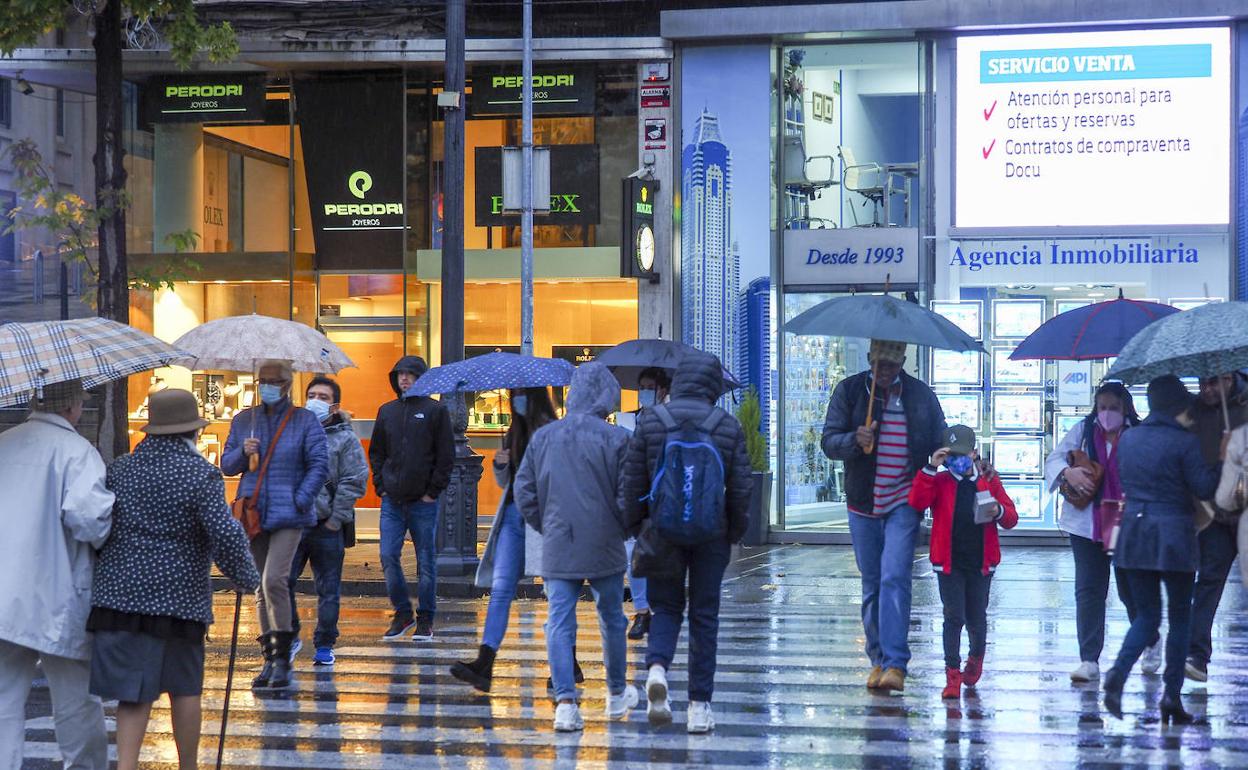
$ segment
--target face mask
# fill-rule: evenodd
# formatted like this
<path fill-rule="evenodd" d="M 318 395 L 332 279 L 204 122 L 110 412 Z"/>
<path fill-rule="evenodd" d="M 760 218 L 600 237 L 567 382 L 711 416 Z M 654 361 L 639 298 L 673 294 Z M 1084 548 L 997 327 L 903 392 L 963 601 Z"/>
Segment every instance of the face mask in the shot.
<path fill-rule="evenodd" d="M 946 463 L 947 467 L 952 471 L 962 476 L 968 475 L 972 469 L 973 465 L 973 459 L 968 455 L 956 455 L 950 457 Z"/>
<path fill-rule="evenodd" d="M 646 408 L 654 406 L 656 402 L 656 391 L 652 389 L 648 389 L 644 390 L 640 390 L 638 394 L 638 403 L 642 408 Z"/>
<path fill-rule="evenodd" d="M 1120 429 L 1124 423 L 1124 416 L 1122 412 L 1110 410 L 1098 412 L 1097 420 L 1101 427 L 1107 432 L 1114 432 Z"/>
<path fill-rule="evenodd" d="M 521 394 L 511 397 L 511 406 L 513 414 L 523 416 L 527 411 L 527 396 Z"/>
<path fill-rule="evenodd" d="M 264 384 L 259 384 L 259 391 L 260 398 L 263 403 L 270 406 L 276 404 L 282 400 L 282 387 L 278 385 Z"/>
<path fill-rule="evenodd" d="M 331 405 L 324 401 L 317 399 L 309 399 L 305 405 L 305 408 L 312 412 L 320 422 L 325 422 L 329 418 L 331 410 Z"/>

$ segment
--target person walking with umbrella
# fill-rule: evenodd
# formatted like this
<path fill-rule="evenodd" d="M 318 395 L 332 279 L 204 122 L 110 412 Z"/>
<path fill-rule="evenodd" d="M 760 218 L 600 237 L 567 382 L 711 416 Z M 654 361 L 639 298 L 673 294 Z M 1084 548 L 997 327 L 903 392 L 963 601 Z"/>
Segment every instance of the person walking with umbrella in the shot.
<path fill-rule="evenodd" d="M 226 475 L 242 475 L 238 491 L 239 500 L 250 500 L 258 517 L 258 531 L 250 532 L 252 553 L 262 578 L 256 594 L 258 623 L 261 633 L 258 639 L 265 663 L 252 682 L 253 688 L 283 689 L 290 685 L 290 652 L 293 636 L 288 582 L 294 556 L 305 529 L 317 525 L 315 502 L 328 477 L 327 440 L 319 419 L 310 411 L 293 405 L 289 398 L 294 376 L 288 361 L 266 360 L 258 366 L 260 405 L 241 411 L 233 419 L 222 455 L 221 470 Z"/>
<path fill-rule="evenodd" d="M 86 625 L 91 599 L 90 592 L 96 552 L 110 534 L 114 496 L 105 486 L 106 468 L 97 450 L 76 431 L 87 395 L 79 379 L 43 385 L 41 395 L 31 401 L 31 414 L 23 424 L 0 434 L 0 489 L 5 489 L 4 537 L 0 538 L 0 767 L 22 767 L 27 698 L 40 660 L 51 691 L 56 737 L 66 766 L 86 770 L 108 769 L 108 742 L 101 700 L 88 692 L 90 651 Z"/>
<path fill-rule="evenodd" d="M 511 409 L 511 424 L 492 463 L 495 480 L 504 493 L 492 525 L 476 576 L 476 586 L 490 588 L 490 598 L 483 627 L 481 643 L 476 660 L 453 663 L 450 671 L 453 676 L 483 692 L 490 692 L 494 660 L 507 630 L 510 610 L 520 578 L 526 573 L 540 573 L 540 540 L 525 522 L 516 504 L 514 489 L 516 476 L 534 433 L 557 419 L 547 388 L 513 389 L 509 394 Z"/>
<path fill-rule="evenodd" d="M 1224 507 L 1211 500 L 1203 500 L 1198 503 L 1203 513 L 1211 514 L 1211 519 L 1199 533 L 1200 559 L 1193 601 L 1191 638 L 1186 665 L 1186 678 L 1200 682 L 1208 681 L 1207 669 L 1212 655 L 1212 628 L 1225 585 L 1238 551 L 1237 538 L 1241 510 Z M 1214 463 L 1219 459 L 1224 437 L 1248 422 L 1248 381 L 1240 372 L 1229 372 L 1201 379 L 1198 399 L 1190 411 L 1191 429 L 1199 438 L 1203 460 Z"/>
<path fill-rule="evenodd" d="M 1112 522 L 1120 517 L 1122 498 L 1119 445 L 1121 437 L 1140 423 L 1132 395 L 1120 382 L 1106 382 L 1099 387 L 1094 398 L 1095 410 L 1072 428 L 1046 459 L 1045 472 L 1049 490 L 1060 490 L 1062 495 L 1058 525 L 1069 537 L 1075 568 L 1076 624 L 1081 664 L 1069 675 L 1075 683 L 1100 682 L 1099 660 L 1104 647 L 1107 597 L 1112 563 Z M 1118 594 L 1132 622 L 1136 614 L 1129 584 L 1122 569 L 1113 569 Z M 1150 642 L 1143 655 L 1142 669 L 1149 674 L 1155 674 L 1160 666 L 1160 647 L 1158 636 Z"/>
<path fill-rule="evenodd" d="M 1163 375 L 1152 380 L 1148 386 L 1149 416 L 1140 426 L 1127 432 L 1121 437 L 1119 467 L 1126 504 L 1114 557 L 1115 565 L 1125 572 L 1137 612 L 1116 659 L 1103 684 L 1106 710 L 1122 719 L 1122 692 L 1127 676 L 1144 649 L 1156 638 L 1161 620 L 1161 588 L 1164 584 L 1170 613 L 1165 652 L 1164 693 L 1159 706 L 1163 723 L 1190 724 L 1194 718 L 1184 710 L 1180 697 L 1189 640 L 1194 580 L 1199 562 L 1199 549 L 1193 515 L 1193 499 L 1208 499 L 1215 494 L 1221 466 L 1204 462 L 1197 437 L 1180 422 L 1195 400 L 1176 375 Z"/>
<path fill-rule="evenodd" d="M 932 388 L 901 370 L 906 359 L 906 343 L 873 338 L 867 356 L 872 369 L 845 379 L 835 387 L 828 406 L 822 438 L 822 450 L 831 459 L 844 461 L 849 524 L 857 564 L 862 575 L 862 617 L 866 640 L 865 649 L 873 667 L 866 681 L 868 689 L 903 691 L 910 654 L 908 639 L 910 623 L 912 564 L 921 514 L 907 503 L 913 478 L 943 444 L 946 427 L 944 414 Z"/>
<path fill-rule="evenodd" d="M 132 454 L 116 459 L 108 469 L 107 485 L 116 495 L 111 534 L 100 552 L 92 590 L 92 608 L 87 627 L 94 633 L 90 691 L 103 699 L 117 700 L 117 770 L 135 770 L 153 702 L 164 692 L 170 696 L 174 740 L 181 768 L 196 768 L 200 736 L 205 634 L 213 619 L 210 576 L 213 563 L 242 591 L 254 591 L 261 583 L 245 533 L 226 505 L 221 472 L 201 457 L 196 448 L 197 436 L 209 422 L 201 418 L 195 396 L 186 390 L 170 389 L 151 395 L 146 435 Z"/>
<path fill-rule="evenodd" d="M 397 398 L 381 406 L 377 416 L 368 453 L 375 488 L 382 501 L 380 520 L 380 556 L 390 601 L 395 613 L 381 640 L 388 642 L 402 641 L 414 627 L 413 640 L 432 640 L 436 603 L 437 568 L 436 539 L 439 497 L 449 484 L 455 451 L 450 414 L 444 404 L 424 395 L 413 395 L 408 392 L 429 369 L 423 358 L 408 355 L 397 361 L 388 378 Z M 414 615 L 400 556 L 410 533 L 416 553 L 418 566 L 418 612 Z"/>

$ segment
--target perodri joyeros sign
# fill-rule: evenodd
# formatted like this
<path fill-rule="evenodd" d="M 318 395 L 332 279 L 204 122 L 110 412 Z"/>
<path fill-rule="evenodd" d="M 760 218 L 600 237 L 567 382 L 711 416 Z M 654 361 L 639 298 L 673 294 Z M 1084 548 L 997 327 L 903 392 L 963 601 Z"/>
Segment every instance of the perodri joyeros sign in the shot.
<path fill-rule="evenodd" d="M 234 122 L 263 120 L 265 108 L 265 82 L 263 76 L 222 73 L 200 75 L 155 77 L 147 84 L 145 100 L 148 121 L 153 123 L 227 121 Z"/>
<path fill-rule="evenodd" d="M 349 217 L 378 217 L 388 215 L 402 215 L 404 211 L 403 202 L 363 202 L 359 203 L 339 202 L 339 203 L 324 203 L 324 216 Z M 347 181 L 347 188 L 353 196 L 361 201 L 365 201 L 366 195 L 373 185 L 372 177 L 367 171 L 357 170 L 350 175 Z M 381 222 L 369 219 L 352 219 L 351 225 L 344 229 L 367 229 L 381 226 Z M 345 228 L 324 227 L 322 229 L 343 229 Z"/>

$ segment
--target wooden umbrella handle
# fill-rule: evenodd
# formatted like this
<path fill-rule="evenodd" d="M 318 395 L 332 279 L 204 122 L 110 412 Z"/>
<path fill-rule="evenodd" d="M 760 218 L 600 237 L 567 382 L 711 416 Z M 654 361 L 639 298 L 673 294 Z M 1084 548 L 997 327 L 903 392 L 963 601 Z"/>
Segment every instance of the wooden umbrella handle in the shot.
<path fill-rule="evenodd" d="M 870 427 L 873 421 L 873 411 L 876 388 L 876 373 L 875 366 L 873 363 L 872 368 L 872 379 L 869 398 L 869 402 L 864 427 Z M 874 452 L 875 446 L 874 435 L 870 444 L 863 449 L 864 454 L 870 455 Z"/>

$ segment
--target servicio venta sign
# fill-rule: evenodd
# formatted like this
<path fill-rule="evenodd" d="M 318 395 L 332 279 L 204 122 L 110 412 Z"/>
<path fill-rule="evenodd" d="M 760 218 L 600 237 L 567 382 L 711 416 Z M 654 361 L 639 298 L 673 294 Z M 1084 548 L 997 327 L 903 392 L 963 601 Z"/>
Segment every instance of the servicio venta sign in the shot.
<path fill-rule="evenodd" d="M 265 81 L 263 76 L 225 73 L 206 73 L 189 76 L 155 76 L 148 82 L 145 94 L 146 116 L 149 123 L 204 122 L 242 122 L 263 120 L 265 108 Z"/>
<path fill-rule="evenodd" d="M 917 228 L 832 228 L 828 229 L 786 230 L 783 237 L 785 287 L 793 287 L 904 284 L 918 283 L 919 241 Z"/>

